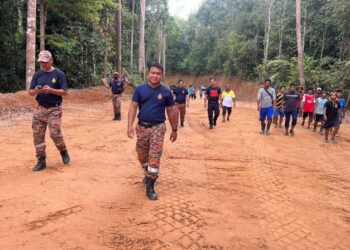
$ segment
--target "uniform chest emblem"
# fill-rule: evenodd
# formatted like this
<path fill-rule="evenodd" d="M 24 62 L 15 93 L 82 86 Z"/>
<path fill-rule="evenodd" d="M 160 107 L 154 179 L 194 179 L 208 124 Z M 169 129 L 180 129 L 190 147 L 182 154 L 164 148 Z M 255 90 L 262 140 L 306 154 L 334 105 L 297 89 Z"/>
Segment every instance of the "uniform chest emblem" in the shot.
<path fill-rule="evenodd" d="M 157 98 L 160 100 L 163 98 L 162 94 L 160 93 Z"/>
<path fill-rule="evenodd" d="M 52 81 L 52 83 L 56 83 L 57 79 L 56 81 L 56 78 L 53 78 Z"/>

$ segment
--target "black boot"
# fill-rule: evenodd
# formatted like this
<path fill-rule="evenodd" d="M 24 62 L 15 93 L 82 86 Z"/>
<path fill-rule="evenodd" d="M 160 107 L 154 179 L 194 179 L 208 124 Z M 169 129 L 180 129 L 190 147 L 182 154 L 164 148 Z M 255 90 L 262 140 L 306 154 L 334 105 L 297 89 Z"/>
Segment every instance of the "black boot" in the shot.
<path fill-rule="evenodd" d="M 115 114 L 113 120 L 117 120 L 117 114 Z"/>
<path fill-rule="evenodd" d="M 40 156 L 42 157 L 38 157 L 38 161 L 37 165 L 33 168 L 33 171 L 40 171 L 46 168 L 46 157 L 44 156 Z"/>
<path fill-rule="evenodd" d="M 147 178 L 147 182 L 146 193 L 147 197 L 151 200 L 156 200 L 158 199 L 158 195 L 156 193 L 154 189 L 154 186 L 156 181 L 155 179 Z"/>
<path fill-rule="evenodd" d="M 62 160 L 65 165 L 68 165 L 70 161 L 70 157 L 67 150 L 63 150 L 65 151 L 61 151 L 60 153 L 62 157 Z"/>
<path fill-rule="evenodd" d="M 147 177 L 145 175 L 142 182 L 143 184 L 147 184 Z"/>
<path fill-rule="evenodd" d="M 120 121 L 121 119 L 121 114 L 119 112 L 116 116 L 116 120 Z"/>

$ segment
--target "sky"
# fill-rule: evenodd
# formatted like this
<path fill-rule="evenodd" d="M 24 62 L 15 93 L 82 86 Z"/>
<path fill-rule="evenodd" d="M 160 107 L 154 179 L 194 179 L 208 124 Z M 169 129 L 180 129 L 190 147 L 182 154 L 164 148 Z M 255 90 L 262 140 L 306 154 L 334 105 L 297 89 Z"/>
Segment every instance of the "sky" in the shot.
<path fill-rule="evenodd" d="M 170 15 L 180 17 L 187 20 L 188 16 L 191 14 L 196 12 L 204 0 L 169 0 L 169 7 Z"/>

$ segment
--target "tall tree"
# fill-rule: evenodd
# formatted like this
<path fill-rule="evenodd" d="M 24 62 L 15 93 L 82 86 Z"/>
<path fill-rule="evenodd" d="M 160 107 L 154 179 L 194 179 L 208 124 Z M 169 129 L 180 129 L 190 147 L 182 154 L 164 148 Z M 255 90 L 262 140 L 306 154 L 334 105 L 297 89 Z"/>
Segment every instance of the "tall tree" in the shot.
<path fill-rule="evenodd" d="M 121 0 L 117 0 L 118 6 L 117 5 L 116 16 L 116 25 L 117 43 L 117 47 L 116 54 L 117 58 L 116 65 L 116 71 L 119 72 L 120 76 L 122 75 L 122 27 L 122 7 Z"/>
<path fill-rule="evenodd" d="M 268 59 L 269 51 L 270 37 L 272 18 L 272 10 L 274 3 L 275 0 L 261 0 L 261 2 L 265 12 L 265 28 L 264 47 L 264 57 L 263 61 L 264 65 L 264 72 L 266 69 L 266 67 Z"/>
<path fill-rule="evenodd" d="M 279 38 L 279 48 L 278 57 L 281 58 L 282 54 L 283 38 L 285 30 L 285 20 L 287 5 L 287 0 L 283 0 L 283 8 L 282 15 L 280 21 Z"/>
<path fill-rule="evenodd" d="M 134 30 L 135 16 L 134 18 L 135 12 L 135 0 L 132 0 L 132 16 L 131 33 L 130 50 L 130 71 L 132 74 L 133 70 L 134 48 Z"/>
<path fill-rule="evenodd" d="M 45 0 L 40 0 L 40 50 L 45 50 L 45 32 L 46 20 L 47 12 L 46 14 Z"/>
<path fill-rule="evenodd" d="M 36 0 L 28 0 L 27 15 L 27 35 L 26 56 L 26 89 L 29 90 L 30 84 L 33 76 L 35 72 L 35 51 L 36 45 L 35 47 L 36 38 L 35 40 L 36 30 Z"/>
<path fill-rule="evenodd" d="M 304 70 L 303 61 L 303 47 L 302 42 L 301 23 L 301 0 L 296 0 L 296 34 L 298 53 L 298 73 L 299 83 L 305 88 Z"/>
<path fill-rule="evenodd" d="M 140 29 L 139 48 L 139 55 L 138 59 L 139 67 L 139 71 L 140 75 L 145 76 L 145 14 L 146 0 L 140 0 Z"/>

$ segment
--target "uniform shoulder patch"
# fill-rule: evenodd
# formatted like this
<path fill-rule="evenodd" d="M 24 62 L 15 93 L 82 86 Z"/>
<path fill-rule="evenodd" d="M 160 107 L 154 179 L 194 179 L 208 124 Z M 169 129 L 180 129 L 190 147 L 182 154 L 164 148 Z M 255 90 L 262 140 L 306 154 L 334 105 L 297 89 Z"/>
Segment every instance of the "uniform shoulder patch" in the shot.
<path fill-rule="evenodd" d="M 160 93 L 159 92 L 158 98 L 160 101 L 163 97 L 164 96 Z"/>
<path fill-rule="evenodd" d="M 56 83 L 57 79 L 56 81 L 56 78 L 53 78 L 52 81 L 52 83 Z"/>

